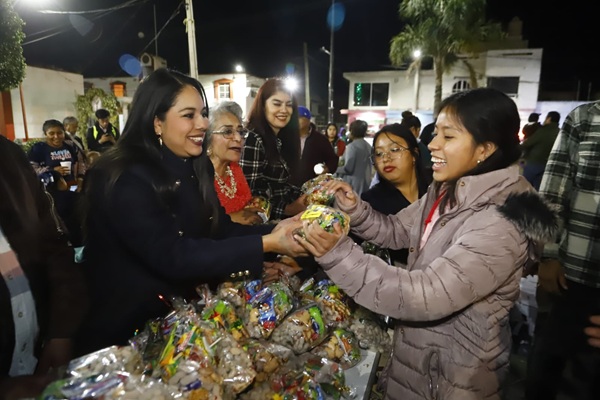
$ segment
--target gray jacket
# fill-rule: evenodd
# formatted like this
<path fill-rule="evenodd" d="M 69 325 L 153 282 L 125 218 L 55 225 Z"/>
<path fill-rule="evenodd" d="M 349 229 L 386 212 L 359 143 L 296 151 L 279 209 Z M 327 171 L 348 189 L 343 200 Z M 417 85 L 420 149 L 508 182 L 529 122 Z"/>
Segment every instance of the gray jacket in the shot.
<path fill-rule="evenodd" d="M 370 159 L 372 148 L 363 138 L 358 138 L 349 143 L 343 156 L 344 164 L 337 168 L 336 175 L 340 177 L 346 182 L 350 184 L 359 195 L 364 191 L 368 190 L 372 177 L 372 164 Z"/>
<path fill-rule="evenodd" d="M 355 208 L 346 211 L 350 214 L 352 232 L 383 247 L 394 249 L 409 248 L 409 257 L 406 269 L 390 266 L 375 256 L 367 255 L 349 237 L 343 237 L 331 251 L 317 260 L 332 279 L 358 303 L 376 312 L 399 319 L 394 336 L 394 349 L 387 371 L 386 399 L 408 400 L 417 399 L 499 399 L 501 385 L 508 368 L 511 337 L 508 321 L 508 314 L 519 294 L 519 282 L 525 266 L 537 258 L 539 243 L 551 240 L 556 231 L 556 217 L 532 188 L 519 174 L 516 166 L 485 174 L 461 178 L 456 187 L 457 204 L 440 216 L 423 248 L 419 249 L 425 219 L 435 200 L 434 186 L 417 202 L 395 215 L 386 216 L 373 210 L 368 203 L 359 200 Z"/>

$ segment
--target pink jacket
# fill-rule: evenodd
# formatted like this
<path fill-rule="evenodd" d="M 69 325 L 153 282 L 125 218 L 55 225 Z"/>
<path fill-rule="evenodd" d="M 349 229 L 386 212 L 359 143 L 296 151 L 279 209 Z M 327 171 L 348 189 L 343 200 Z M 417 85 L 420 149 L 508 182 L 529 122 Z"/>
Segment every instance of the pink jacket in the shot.
<path fill-rule="evenodd" d="M 485 174 L 460 178 L 456 192 L 457 204 L 440 216 L 423 248 L 419 250 L 424 221 L 436 197 L 432 189 L 417 202 L 395 215 L 387 216 L 374 211 L 368 203 L 361 201 L 352 209 L 342 209 L 350 215 L 352 231 L 362 238 L 391 249 L 410 248 L 407 269 L 390 266 L 375 256 L 367 255 L 349 237 L 343 237 L 329 253 L 317 259 L 330 277 L 358 303 L 378 313 L 388 315 L 399 320 L 394 335 L 394 349 L 387 371 L 386 399 L 408 400 L 417 399 L 499 399 L 502 381 L 507 371 L 511 338 L 508 320 L 508 314 L 519 294 L 519 282 L 524 266 L 536 259 L 538 244 L 551 240 L 556 230 L 556 216 L 521 176 L 515 166 Z"/>

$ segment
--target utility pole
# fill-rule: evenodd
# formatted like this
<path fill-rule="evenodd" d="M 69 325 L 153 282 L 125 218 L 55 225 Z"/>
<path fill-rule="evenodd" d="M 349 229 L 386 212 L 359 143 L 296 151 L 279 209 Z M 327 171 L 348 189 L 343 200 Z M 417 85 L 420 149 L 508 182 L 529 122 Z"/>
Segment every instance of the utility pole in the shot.
<path fill-rule="evenodd" d="M 329 60 L 329 71 L 328 94 L 328 112 L 329 122 L 334 122 L 334 115 L 333 96 L 334 92 L 333 85 L 333 76 L 334 54 L 334 43 L 335 11 L 335 0 L 332 0 L 331 12 L 330 27 L 330 37 Z"/>
<path fill-rule="evenodd" d="M 311 109 L 310 98 L 310 91 L 309 72 L 309 68 L 308 55 L 307 44 L 308 43 L 304 42 L 304 64 L 305 80 L 304 78 L 305 84 L 305 105 L 309 110 Z"/>
<path fill-rule="evenodd" d="M 195 79 L 198 79 L 197 52 L 196 48 L 195 27 L 193 8 L 193 0 L 185 0 L 186 14 L 186 27 L 188 38 L 189 55 L 190 71 L 190 76 Z"/>

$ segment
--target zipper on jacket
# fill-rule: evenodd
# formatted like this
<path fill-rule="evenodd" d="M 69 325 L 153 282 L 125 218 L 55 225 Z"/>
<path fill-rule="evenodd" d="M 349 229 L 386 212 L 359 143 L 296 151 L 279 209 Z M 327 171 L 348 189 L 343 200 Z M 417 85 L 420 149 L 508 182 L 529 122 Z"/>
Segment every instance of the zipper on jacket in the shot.
<path fill-rule="evenodd" d="M 429 357 L 428 364 L 428 369 L 429 387 L 430 395 L 432 400 L 437 400 L 439 385 L 438 386 L 440 371 L 439 356 L 437 352 L 433 352 Z M 436 375 L 435 378 L 435 383 L 434 381 L 434 377 L 431 375 L 434 370 Z"/>

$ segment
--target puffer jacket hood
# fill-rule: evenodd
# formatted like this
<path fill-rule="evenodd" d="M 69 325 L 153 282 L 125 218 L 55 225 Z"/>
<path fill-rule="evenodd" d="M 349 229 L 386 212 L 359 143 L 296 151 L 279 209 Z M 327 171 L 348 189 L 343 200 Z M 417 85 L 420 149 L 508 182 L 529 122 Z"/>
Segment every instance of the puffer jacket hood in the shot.
<path fill-rule="evenodd" d="M 504 204 L 498 207 L 502 215 L 510 221 L 531 240 L 540 243 L 548 243 L 554 241 L 559 231 L 559 220 L 556 208 L 549 203 L 536 192 L 523 192 L 519 193 L 511 193 L 507 198 Z"/>

